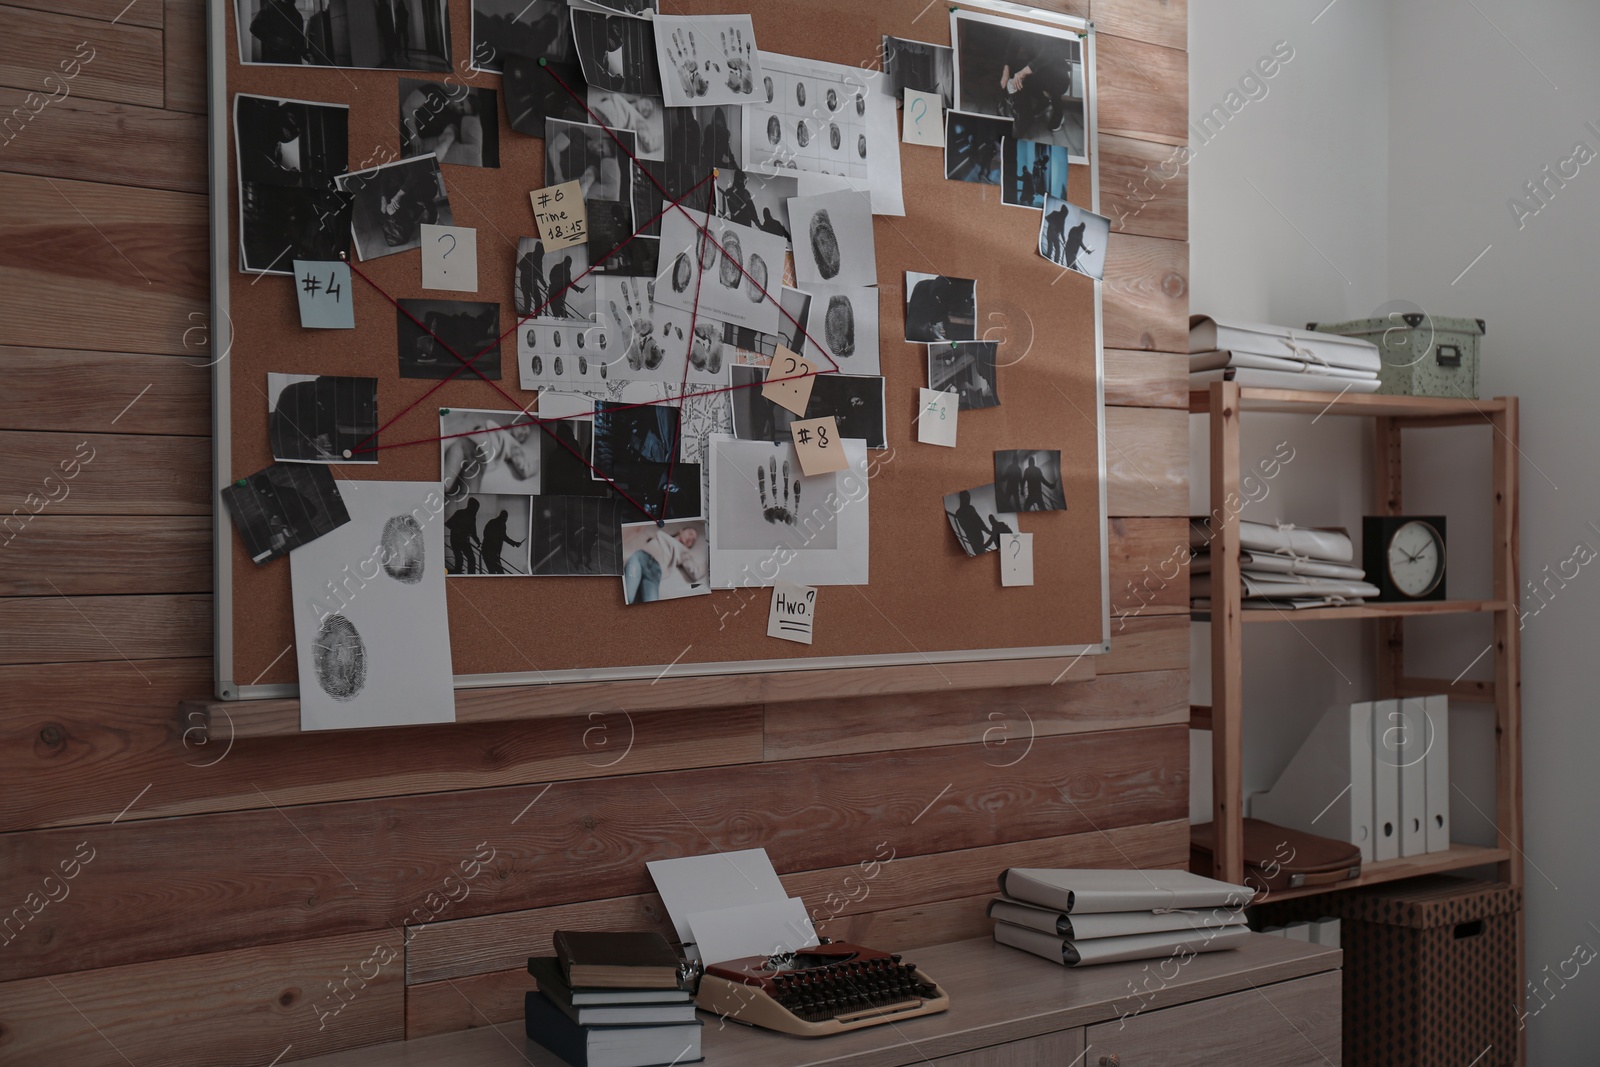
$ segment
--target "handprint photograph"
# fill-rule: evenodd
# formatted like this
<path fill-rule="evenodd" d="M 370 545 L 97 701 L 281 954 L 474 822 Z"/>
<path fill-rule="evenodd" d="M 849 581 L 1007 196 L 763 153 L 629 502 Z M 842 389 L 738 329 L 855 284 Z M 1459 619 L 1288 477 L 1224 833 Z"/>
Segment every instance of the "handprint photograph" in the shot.
<path fill-rule="evenodd" d="M 660 83 L 667 106 L 710 104 L 743 104 L 757 101 L 764 81 L 750 15 L 719 16 L 679 16 L 657 15 L 648 24 L 654 27 L 655 58 L 659 61 Z"/>
<path fill-rule="evenodd" d="M 671 520 L 661 525 L 653 522 L 625 523 L 621 526 L 624 604 L 631 605 L 710 594 L 710 565 L 705 519 Z"/>
<path fill-rule="evenodd" d="M 622 15 L 609 15 L 574 7 L 571 13 L 572 35 L 577 55 L 586 80 L 591 87 L 635 95 L 654 95 L 665 85 L 657 62 L 657 49 L 652 33 L 652 22 Z"/>
<path fill-rule="evenodd" d="M 429 153 L 341 176 L 335 179 L 336 187 L 351 198 L 353 240 L 361 260 L 370 260 L 411 250 L 420 247 L 422 224 L 453 225 L 454 220 L 437 157 Z"/>
<path fill-rule="evenodd" d="M 585 246 L 574 246 L 548 252 L 539 238 L 523 237 L 518 240 L 514 279 L 514 305 L 519 316 L 535 316 L 539 319 L 593 320 L 597 309 L 597 296 L 593 287 L 596 279 L 589 272 L 590 260 Z"/>
<path fill-rule="evenodd" d="M 867 583 L 870 557 L 869 500 L 865 442 L 847 437 L 841 441 L 847 465 L 843 470 L 807 477 L 802 474 L 792 443 L 778 444 L 744 440 L 716 433 L 708 437 L 710 484 L 713 584 L 718 588 L 770 585 L 778 579 L 809 585 L 850 585 Z"/>
<path fill-rule="evenodd" d="M 968 556 L 976 556 L 998 549 L 1002 535 L 1019 532 L 1018 516 L 1013 512 L 1001 511 L 996 502 L 995 484 L 989 484 L 944 496 L 944 510 L 959 545 Z"/>
<path fill-rule="evenodd" d="M 956 72 L 956 109 L 1013 120 L 1017 138 L 1066 146 L 1074 163 L 1087 163 L 1085 118 L 1086 84 L 1082 41 L 1077 31 L 1023 23 L 992 15 L 951 9 L 951 31 Z"/>
<path fill-rule="evenodd" d="M 441 457 L 441 479 L 447 500 L 458 500 L 475 493 L 533 494 L 541 491 L 540 466 L 542 432 L 537 423 L 538 415 L 514 411 L 452 408 L 440 410 L 439 422 Z"/>

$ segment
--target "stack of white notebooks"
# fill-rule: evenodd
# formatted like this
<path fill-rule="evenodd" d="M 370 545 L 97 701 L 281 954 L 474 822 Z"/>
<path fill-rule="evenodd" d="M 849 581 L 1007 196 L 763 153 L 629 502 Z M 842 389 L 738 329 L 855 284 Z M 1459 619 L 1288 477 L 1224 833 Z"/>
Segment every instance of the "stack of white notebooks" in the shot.
<path fill-rule="evenodd" d="M 1340 530 L 1308 529 L 1285 524 L 1275 525 L 1239 520 L 1242 595 L 1252 606 L 1291 609 L 1358 603 L 1380 594 L 1380 589 L 1366 581 L 1365 569 L 1353 563 L 1354 553 L 1350 537 Z M 1210 552 L 1214 536 L 1201 519 L 1191 523 L 1191 545 L 1197 553 L 1190 563 L 1192 607 L 1209 611 L 1212 592 L 1212 562 Z"/>
<path fill-rule="evenodd" d="M 1379 388 L 1380 351 L 1376 345 L 1364 339 L 1236 320 L 1219 320 L 1211 316 L 1195 315 L 1190 318 L 1191 385 L 1227 379 L 1247 386 L 1341 393 L 1373 393 Z"/>
<path fill-rule="evenodd" d="M 1000 875 L 1001 896 L 990 902 L 988 913 L 995 921 L 994 941 L 1070 967 L 1182 955 L 1236 948 L 1249 936 L 1243 908 L 1253 898 L 1254 890 L 1181 871 L 1155 870 L 1045 869 L 1009 868 Z"/>

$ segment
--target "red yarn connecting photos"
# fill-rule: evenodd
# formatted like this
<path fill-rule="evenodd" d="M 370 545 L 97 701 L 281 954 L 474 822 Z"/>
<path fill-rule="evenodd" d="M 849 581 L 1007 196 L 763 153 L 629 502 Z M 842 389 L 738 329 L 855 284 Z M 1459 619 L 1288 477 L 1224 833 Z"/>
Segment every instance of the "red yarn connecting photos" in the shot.
<path fill-rule="evenodd" d="M 681 432 L 681 417 L 672 442 L 662 499 L 654 513 L 546 425 L 561 419 L 589 417 L 580 415 L 539 418 L 476 367 L 476 361 L 511 335 L 526 322 L 538 316 L 566 290 L 591 273 L 633 241 L 667 213 L 676 209 L 691 220 L 698 232 L 697 264 L 705 263 L 701 255 L 708 243 L 738 268 L 745 279 L 777 307 L 782 315 L 800 331 L 800 336 L 827 359 L 831 368 L 771 380 L 786 381 L 828 373 L 840 373 L 839 366 L 772 294 L 714 239 L 708 227 L 699 223 L 681 205 L 717 176 L 714 170 L 679 198 L 671 199 L 666 189 L 574 90 L 552 68 L 541 62 L 543 67 L 617 145 L 638 173 L 642 173 L 661 193 L 667 205 L 621 243 L 567 283 L 488 346 L 470 358 L 463 357 L 351 261 L 350 270 L 371 285 L 413 323 L 454 357 L 461 365 L 384 424 L 351 451 L 356 454 L 420 445 L 534 425 L 576 458 L 621 497 L 659 526 L 664 522 Z M 464 371 L 470 371 L 518 408 L 529 421 L 514 420 L 512 425 L 381 445 L 369 443 Z M 681 413 L 683 400 L 757 387 L 760 382 L 722 387 L 687 393 L 690 349 L 694 343 L 700 291 L 705 272 L 702 265 L 697 282 L 684 355 L 684 371 L 678 396 L 611 407 L 616 412 L 676 402 Z M 715 194 L 714 184 L 707 195 L 707 216 Z"/>

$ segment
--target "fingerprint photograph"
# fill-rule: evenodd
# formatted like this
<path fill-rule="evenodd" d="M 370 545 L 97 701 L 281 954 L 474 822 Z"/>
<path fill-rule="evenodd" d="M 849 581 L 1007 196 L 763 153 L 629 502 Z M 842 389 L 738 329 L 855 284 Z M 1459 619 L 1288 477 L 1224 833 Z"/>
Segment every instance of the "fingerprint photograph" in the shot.
<path fill-rule="evenodd" d="M 660 272 L 655 280 L 655 302 L 658 307 L 696 313 L 696 325 L 705 318 L 746 327 L 762 333 L 777 333 L 780 324 L 779 299 L 787 242 L 780 236 L 695 211 L 675 210 L 668 213 L 662 224 Z"/>
<path fill-rule="evenodd" d="M 788 204 L 794 239 L 795 274 L 799 287 L 811 291 L 814 283 L 844 286 L 869 286 L 878 283 L 871 204 L 868 194 L 847 189 L 817 195 L 792 197 Z"/>
<path fill-rule="evenodd" d="M 658 60 L 661 90 L 668 106 L 715 104 L 744 104 L 754 102 L 763 85 L 763 74 L 750 15 L 703 16 L 656 15 L 647 26 L 653 25 L 655 56 Z"/>
<path fill-rule="evenodd" d="M 874 287 L 823 285 L 806 285 L 805 289 L 812 297 L 806 332 L 808 340 L 805 349 L 799 353 L 821 369 L 841 371 L 850 374 L 880 375 L 879 307 L 880 291 Z"/>
<path fill-rule="evenodd" d="M 445 539 L 437 482 L 358 481 L 343 485 L 350 521 L 294 552 L 289 561 L 302 730 L 342 729 L 454 721 L 453 676 L 445 594 Z"/>

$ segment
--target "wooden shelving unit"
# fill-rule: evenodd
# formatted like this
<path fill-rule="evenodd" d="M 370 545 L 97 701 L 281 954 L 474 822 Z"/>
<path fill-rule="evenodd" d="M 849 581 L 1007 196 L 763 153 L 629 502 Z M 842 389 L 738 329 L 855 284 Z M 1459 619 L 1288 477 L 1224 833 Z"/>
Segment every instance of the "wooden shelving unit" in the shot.
<path fill-rule="evenodd" d="M 1242 624 L 1364 619 L 1376 621 L 1378 648 L 1377 697 L 1383 699 L 1436 693 L 1494 705 L 1496 722 L 1496 822 L 1499 838 L 1494 849 L 1458 844 L 1447 851 L 1365 865 L 1360 881 L 1331 887 L 1339 889 L 1494 863 L 1501 880 L 1519 888 L 1523 885 L 1520 720 L 1520 646 L 1514 606 L 1518 592 L 1518 409 L 1516 397 L 1484 400 L 1348 395 L 1242 387 L 1234 382 L 1218 382 L 1190 393 L 1190 413 L 1209 415 L 1211 514 L 1223 520 L 1212 524 L 1212 610 L 1194 617 L 1210 623 L 1212 642 L 1212 704 L 1192 709 L 1191 727 L 1212 730 L 1214 867 L 1208 874 L 1235 883 L 1243 882 L 1242 683 Z M 1225 502 L 1240 499 L 1240 417 L 1248 412 L 1371 417 L 1375 431 L 1374 514 L 1402 514 L 1401 430 L 1413 428 L 1478 425 L 1493 432 L 1493 599 L 1404 604 L 1373 604 L 1292 611 L 1244 607 L 1241 595 L 1237 512 Z M 1494 627 L 1494 680 L 1457 682 L 1408 676 L 1404 669 L 1404 620 L 1410 616 L 1490 613 Z M 1274 900 L 1329 891 L 1319 888 L 1273 893 Z"/>

